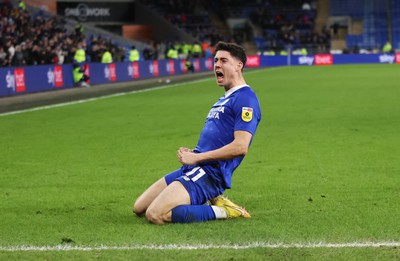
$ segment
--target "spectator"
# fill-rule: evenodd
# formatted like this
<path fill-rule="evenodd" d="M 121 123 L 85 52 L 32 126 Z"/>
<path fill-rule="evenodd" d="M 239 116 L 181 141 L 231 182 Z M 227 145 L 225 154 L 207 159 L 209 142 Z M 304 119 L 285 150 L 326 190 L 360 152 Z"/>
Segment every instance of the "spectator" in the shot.
<path fill-rule="evenodd" d="M 111 63 L 113 62 L 112 55 L 108 49 L 106 47 L 105 49 L 104 47 L 102 56 L 101 61 L 101 63 Z"/>
<path fill-rule="evenodd" d="M 90 51 L 90 61 L 96 63 L 101 61 L 101 56 L 102 54 L 100 46 L 96 44 L 92 44 Z"/>
<path fill-rule="evenodd" d="M 73 65 L 73 77 L 75 85 L 76 86 L 83 86 L 87 87 L 91 86 L 88 84 L 89 77 L 85 74 L 86 68 L 87 65 L 82 65 L 76 62 L 74 62 Z"/>
<path fill-rule="evenodd" d="M 111 52 L 112 53 L 114 62 L 121 62 L 125 60 L 125 53 L 126 49 L 123 47 L 116 46 L 114 45 Z"/>
<path fill-rule="evenodd" d="M 4 49 L 3 46 L 0 45 L 0 67 L 8 66 L 7 65 L 7 55 L 5 51 L 4 53 Z"/>
<path fill-rule="evenodd" d="M 86 61 L 86 53 L 82 46 L 82 43 L 78 43 L 75 53 L 74 57 L 74 61 L 76 61 L 78 63 L 82 63 Z"/>
<path fill-rule="evenodd" d="M 75 26 L 75 34 L 79 36 L 82 35 L 83 35 L 84 29 L 82 24 L 80 23 L 82 22 L 78 22 Z"/>
<path fill-rule="evenodd" d="M 302 5 L 302 10 L 311 10 L 311 6 L 309 2 L 308 1 L 304 1 Z"/>
<path fill-rule="evenodd" d="M 393 52 L 393 49 L 390 41 L 387 41 L 384 45 L 382 49 L 382 52 L 385 53 L 389 53 Z"/>
<path fill-rule="evenodd" d="M 17 45 L 15 48 L 15 52 L 11 60 L 11 66 L 22 66 L 26 65 L 26 61 L 25 61 L 23 53 L 20 45 Z"/>
<path fill-rule="evenodd" d="M 144 48 L 143 52 L 143 56 L 144 60 L 152 60 L 156 59 L 156 56 L 154 48 L 150 45 L 149 46 L 149 47 Z"/>
<path fill-rule="evenodd" d="M 210 45 L 208 45 L 205 51 L 205 58 L 213 58 L 213 53 L 212 49 Z"/>
<path fill-rule="evenodd" d="M 192 49 L 192 57 L 194 58 L 198 58 L 203 57 L 202 51 L 202 47 L 201 47 L 200 43 L 197 42 L 193 44 Z"/>
<path fill-rule="evenodd" d="M 57 62 L 55 63 L 59 64 L 63 64 L 64 62 L 64 53 L 60 47 L 61 46 L 57 46 L 56 51 L 55 49 L 55 53 L 57 57 Z"/>
<path fill-rule="evenodd" d="M 185 64 L 186 70 L 192 72 L 190 73 L 194 73 L 194 66 L 190 59 L 190 56 L 185 62 Z"/>
<path fill-rule="evenodd" d="M 359 54 L 360 52 L 360 47 L 357 45 L 356 44 L 353 48 L 352 52 L 355 54 Z"/>
<path fill-rule="evenodd" d="M 20 0 L 18 2 L 18 7 L 22 10 L 26 10 L 26 5 L 24 1 Z"/>
<path fill-rule="evenodd" d="M 30 58 L 28 65 L 35 65 L 39 64 L 40 54 L 40 47 L 36 44 L 34 44 L 30 52 L 29 56 L 26 56 Z"/>
<path fill-rule="evenodd" d="M 171 44 L 169 49 L 168 49 L 166 57 L 168 58 L 166 59 L 178 59 L 178 52 L 175 48 L 175 46 Z"/>
<path fill-rule="evenodd" d="M 15 49 L 14 44 L 12 40 L 8 40 L 6 43 L 7 53 L 7 64 L 10 64 L 15 52 Z"/>
<path fill-rule="evenodd" d="M 129 60 L 130 62 L 139 61 L 140 59 L 140 55 L 138 50 L 137 50 L 135 45 L 131 46 L 131 49 L 129 53 Z"/>
<path fill-rule="evenodd" d="M 338 39 L 339 25 L 336 21 L 331 27 L 333 31 L 333 33 L 334 39 Z"/>

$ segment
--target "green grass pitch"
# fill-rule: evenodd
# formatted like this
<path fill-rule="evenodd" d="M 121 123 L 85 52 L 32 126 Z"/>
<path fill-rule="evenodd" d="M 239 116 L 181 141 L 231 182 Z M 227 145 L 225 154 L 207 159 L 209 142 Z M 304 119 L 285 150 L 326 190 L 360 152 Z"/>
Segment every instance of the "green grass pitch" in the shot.
<path fill-rule="evenodd" d="M 158 178 L 179 167 L 175 151 L 181 146 L 194 147 L 209 109 L 223 93 L 211 77 L 202 81 L 176 85 L 168 88 L 130 94 L 60 107 L 1 116 L 0 123 L 0 260 L 158 260 L 162 259 L 249 260 L 400 260 L 400 67 L 396 65 L 353 65 L 348 66 L 298 67 L 283 67 L 244 72 L 246 79 L 258 95 L 262 106 L 263 117 L 249 152 L 233 178 L 233 188 L 225 193 L 252 213 L 252 218 L 189 224 L 152 225 L 131 213 L 132 203 L 139 194 Z M 372 247 L 351 247 L 345 244 L 370 242 L 398 243 L 394 246 Z M 49 251 L 29 250 L 23 246 L 52 247 Z M 337 247 L 306 247 L 313 243 L 332 244 Z M 94 249 L 87 251 L 74 247 L 94 247 L 105 246 L 106 250 Z M 56 251 L 55 247 L 65 248 L 70 250 Z"/>

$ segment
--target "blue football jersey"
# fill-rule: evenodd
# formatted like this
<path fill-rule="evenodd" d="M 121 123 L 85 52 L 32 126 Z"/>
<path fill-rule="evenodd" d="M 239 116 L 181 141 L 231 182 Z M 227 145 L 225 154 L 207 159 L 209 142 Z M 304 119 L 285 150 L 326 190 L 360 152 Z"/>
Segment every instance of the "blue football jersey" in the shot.
<path fill-rule="evenodd" d="M 258 125 L 261 119 L 261 108 L 257 96 L 249 86 L 245 86 L 238 89 L 226 97 L 226 94 L 219 99 L 212 107 L 208 114 L 197 145 L 194 152 L 206 152 L 220 148 L 230 143 L 234 140 L 234 132 L 240 130 L 250 132 L 254 136 Z M 219 173 L 214 173 L 215 179 L 222 182 L 225 188 L 231 188 L 232 174 L 242 161 L 245 156 L 241 156 L 228 160 L 222 160 L 218 161 Z M 206 165 L 213 163 L 204 163 Z"/>

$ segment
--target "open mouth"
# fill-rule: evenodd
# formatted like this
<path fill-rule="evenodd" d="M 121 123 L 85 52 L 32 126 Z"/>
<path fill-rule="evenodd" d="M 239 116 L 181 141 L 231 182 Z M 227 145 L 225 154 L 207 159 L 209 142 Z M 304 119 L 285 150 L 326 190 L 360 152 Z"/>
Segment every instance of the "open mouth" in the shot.
<path fill-rule="evenodd" d="M 222 72 L 218 71 L 216 71 L 215 74 L 218 81 L 222 80 L 224 76 L 224 74 Z"/>

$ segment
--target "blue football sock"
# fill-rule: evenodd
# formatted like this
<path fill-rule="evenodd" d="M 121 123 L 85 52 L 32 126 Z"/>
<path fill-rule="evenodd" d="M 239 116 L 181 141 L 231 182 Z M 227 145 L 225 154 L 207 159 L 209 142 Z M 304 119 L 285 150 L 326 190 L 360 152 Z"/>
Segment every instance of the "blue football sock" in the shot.
<path fill-rule="evenodd" d="M 205 205 L 181 205 L 172 209 L 172 223 L 184 223 L 201 222 L 216 219 L 214 211 L 213 211 L 211 206 Z"/>

